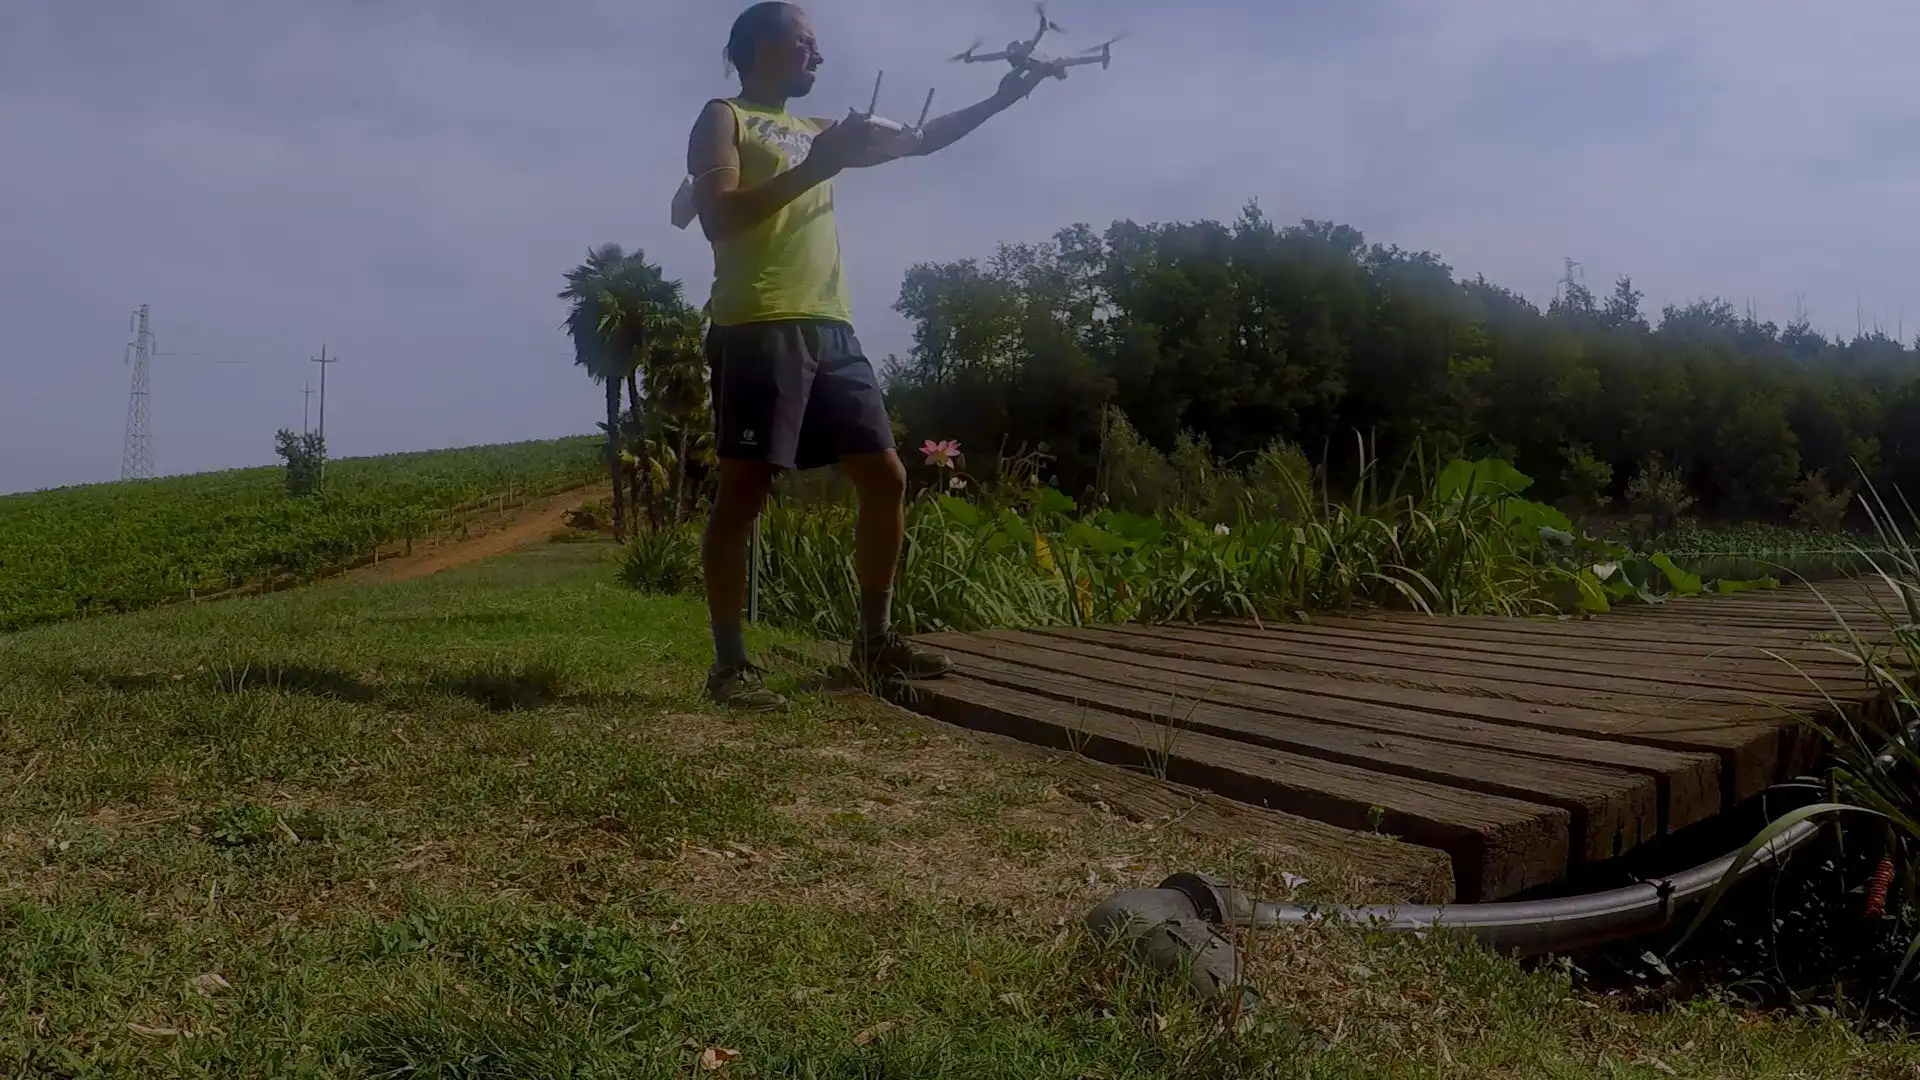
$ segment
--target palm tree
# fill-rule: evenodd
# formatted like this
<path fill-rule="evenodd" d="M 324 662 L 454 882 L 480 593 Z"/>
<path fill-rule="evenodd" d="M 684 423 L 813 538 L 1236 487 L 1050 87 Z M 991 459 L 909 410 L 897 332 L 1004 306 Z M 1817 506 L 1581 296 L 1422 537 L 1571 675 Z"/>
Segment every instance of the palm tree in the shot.
<path fill-rule="evenodd" d="M 605 389 L 607 448 L 615 536 L 622 539 L 628 535 L 630 510 L 638 511 L 638 490 L 630 501 L 621 484 L 621 390 L 624 382 L 631 397 L 638 397 L 635 376 L 643 364 L 651 338 L 687 310 L 678 281 L 667 278 L 659 267 L 647 262 L 642 251 L 626 252 L 617 242 L 590 249 L 584 262 L 565 273 L 566 287 L 557 296 L 570 304 L 564 327 L 574 344 L 575 362 Z M 632 417 L 639 419 L 639 401 L 631 399 Z M 639 468 L 643 474 L 648 466 L 642 461 Z"/>

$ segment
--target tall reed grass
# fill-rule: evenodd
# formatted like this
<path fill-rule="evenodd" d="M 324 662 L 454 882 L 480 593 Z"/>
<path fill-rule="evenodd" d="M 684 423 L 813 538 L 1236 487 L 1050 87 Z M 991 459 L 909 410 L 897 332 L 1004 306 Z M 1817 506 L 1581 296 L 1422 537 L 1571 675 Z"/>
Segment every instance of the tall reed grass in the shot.
<path fill-rule="evenodd" d="M 1288 491 L 1249 493 L 1235 522 L 1210 525 L 1177 509 L 1150 516 L 1107 509 L 1084 510 L 1064 494 L 1028 480 L 972 491 L 970 498 L 930 488 L 909 502 L 906 549 L 895 587 L 895 619 L 905 632 L 1194 619 L 1223 616 L 1281 619 L 1316 611 L 1385 606 L 1436 613 L 1513 615 L 1603 609 L 1612 601 L 1703 589 L 1699 580 L 1625 567 L 1625 551 L 1575 536 L 1564 515 L 1521 496 L 1530 480 L 1502 461 L 1453 462 L 1435 476 L 1384 484 L 1371 465 L 1338 497 L 1294 469 L 1269 470 Z M 771 506 L 763 519 L 761 610 L 766 618 L 837 639 L 852 632 L 858 591 L 853 558 L 854 507 L 847 503 Z M 1270 514 L 1275 504 L 1295 508 L 1284 517 Z"/>

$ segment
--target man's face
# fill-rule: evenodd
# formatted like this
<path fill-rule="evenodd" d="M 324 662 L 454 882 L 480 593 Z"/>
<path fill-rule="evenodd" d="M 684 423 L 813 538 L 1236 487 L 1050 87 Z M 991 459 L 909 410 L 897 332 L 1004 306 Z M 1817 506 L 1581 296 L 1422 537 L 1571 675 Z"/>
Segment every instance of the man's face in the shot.
<path fill-rule="evenodd" d="M 788 7 L 779 32 L 760 43 L 756 61 L 770 81 L 790 97 L 801 97 L 809 93 L 815 82 L 815 71 L 823 62 L 810 22 L 804 12 L 797 8 Z"/>

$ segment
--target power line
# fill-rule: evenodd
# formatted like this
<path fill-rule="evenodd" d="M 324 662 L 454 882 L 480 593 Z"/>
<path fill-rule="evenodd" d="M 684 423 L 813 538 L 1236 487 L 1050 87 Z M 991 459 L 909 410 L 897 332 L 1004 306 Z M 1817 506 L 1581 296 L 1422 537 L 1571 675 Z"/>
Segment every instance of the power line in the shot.
<path fill-rule="evenodd" d="M 172 359 L 187 358 L 208 364 L 289 364 L 307 362 L 309 358 L 280 356 L 260 356 L 245 354 L 193 351 L 168 351 L 153 353 L 154 357 Z"/>
<path fill-rule="evenodd" d="M 129 346 L 132 377 L 123 447 L 122 480 L 151 479 L 153 472 L 151 443 L 149 401 L 150 397 L 149 364 L 153 351 L 153 336 L 150 329 L 149 306 L 142 304 L 130 318 L 130 330 L 137 334 Z"/>

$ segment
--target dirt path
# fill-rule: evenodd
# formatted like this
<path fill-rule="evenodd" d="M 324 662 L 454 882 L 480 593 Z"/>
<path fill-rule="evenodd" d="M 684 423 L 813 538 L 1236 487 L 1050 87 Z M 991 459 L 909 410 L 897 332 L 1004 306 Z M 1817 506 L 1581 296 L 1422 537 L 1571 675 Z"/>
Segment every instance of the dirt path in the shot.
<path fill-rule="evenodd" d="M 356 585 L 416 579 L 500 555 L 540 542 L 565 527 L 566 514 L 590 501 L 605 486 L 597 483 L 532 502 L 510 514 L 503 520 L 476 526 L 481 530 L 460 538 L 441 541 L 424 548 L 416 544 L 413 554 L 384 558 L 340 576 Z"/>

